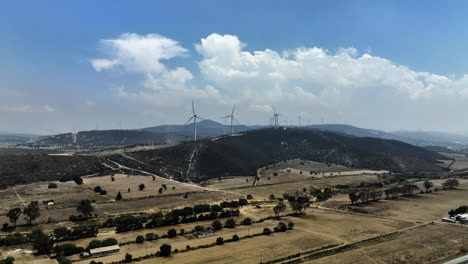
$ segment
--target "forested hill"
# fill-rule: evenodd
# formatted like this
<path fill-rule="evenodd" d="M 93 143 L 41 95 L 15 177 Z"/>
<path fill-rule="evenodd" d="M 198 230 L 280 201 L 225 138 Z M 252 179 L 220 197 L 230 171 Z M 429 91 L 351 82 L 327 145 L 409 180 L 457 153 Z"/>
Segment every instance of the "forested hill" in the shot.
<path fill-rule="evenodd" d="M 447 159 L 447 157 L 432 151 L 394 140 L 362 137 L 354 137 L 339 135 L 331 132 L 303 129 L 264 129 L 247 132 L 238 136 L 227 136 L 214 140 L 202 140 L 195 142 L 187 142 L 168 148 L 130 153 L 129 155 L 139 161 L 136 165 L 134 161 L 118 156 L 111 157 L 129 165 L 143 168 L 166 177 L 173 177 L 180 180 L 188 179 L 194 181 L 199 181 L 220 176 L 233 175 L 255 175 L 258 168 L 280 161 L 296 158 L 321 162 L 329 162 L 357 168 L 382 169 L 398 172 L 407 171 L 441 171 L 442 169 L 433 162 L 438 159 Z"/>

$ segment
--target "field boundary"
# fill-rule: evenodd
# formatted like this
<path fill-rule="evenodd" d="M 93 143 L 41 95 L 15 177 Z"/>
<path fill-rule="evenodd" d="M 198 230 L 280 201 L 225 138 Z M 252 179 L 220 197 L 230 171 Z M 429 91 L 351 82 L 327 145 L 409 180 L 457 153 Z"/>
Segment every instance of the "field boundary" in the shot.
<path fill-rule="evenodd" d="M 392 239 L 392 237 L 407 231 L 427 226 L 428 225 L 434 224 L 434 222 L 429 222 L 405 228 L 382 234 L 350 243 L 346 243 L 335 247 L 329 248 L 323 250 L 315 251 L 311 253 L 302 254 L 297 256 L 298 253 L 289 256 L 266 262 L 261 262 L 258 264 L 271 264 L 275 263 L 286 264 L 294 264 L 301 263 L 312 260 L 345 252 L 354 249 L 368 245 L 378 244 Z M 281 259 L 291 257 L 291 259 L 285 260 Z"/>

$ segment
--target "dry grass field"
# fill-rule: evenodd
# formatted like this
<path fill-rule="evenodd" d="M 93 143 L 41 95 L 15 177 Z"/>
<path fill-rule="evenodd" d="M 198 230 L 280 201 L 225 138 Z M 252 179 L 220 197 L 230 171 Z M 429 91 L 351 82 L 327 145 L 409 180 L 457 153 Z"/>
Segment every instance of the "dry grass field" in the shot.
<path fill-rule="evenodd" d="M 347 194 L 337 194 L 327 201 L 314 204 L 306 210 L 306 215 L 296 216 L 283 216 L 280 221 L 287 222 L 292 221 L 295 225 L 294 230 L 255 237 L 218 246 L 175 254 L 168 258 L 151 258 L 138 263 L 260 263 L 331 245 L 345 246 L 351 244 L 357 246 L 310 260 L 305 255 L 303 260 L 312 263 L 364 263 L 425 263 L 438 263 L 442 260 L 460 255 L 460 234 L 468 230 L 455 225 L 440 223 L 440 218 L 445 217 L 449 210 L 465 204 L 468 199 L 468 180 L 460 179 L 460 186 L 455 190 L 449 190 L 379 201 L 350 207 Z M 381 172 L 354 170 L 331 165 L 294 161 L 269 169 L 267 174 L 277 171 L 278 176 L 262 176 L 258 186 L 251 186 L 253 177 L 232 177 L 212 180 L 199 185 L 178 182 L 158 177 L 116 174 L 113 182 L 109 177 L 85 177 L 82 186 L 72 182 L 58 183 L 58 189 L 48 189 L 46 183 L 17 186 L 0 192 L 0 207 L 4 213 L 0 216 L 0 223 L 7 222 L 6 210 L 16 206 L 22 207 L 30 201 L 54 199 L 57 204 L 47 209 L 41 202 L 41 216 L 36 222 L 38 227 L 48 231 L 60 226 L 72 226 L 77 224 L 68 220 L 68 215 L 77 214 L 75 207 L 80 199 L 88 199 L 97 201 L 93 205 L 99 217 L 90 221 L 104 221 L 108 217 L 126 213 L 153 212 L 204 203 L 218 203 L 224 200 L 233 200 L 251 194 L 255 198 L 250 202 L 258 202 L 240 208 L 241 216 L 233 217 L 237 223 L 248 217 L 255 221 L 272 215 L 275 202 L 268 199 L 271 193 L 280 198 L 283 193 L 302 192 L 302 188 L 342 185 L 357 185 L 363 182 L 378 182 Z M 265 227 L 272 229 L 279 223 L 274 219 L 246 226 L 238 226 L 232 229 L 224 228 L 211 237 L 196 238 L 189 234 L 172 238 L 164 238 L 139 244 L 130 243 L 122 246 L 119 253 L 93 259 L 107 263 L 122 260 L 127 252 L 137 257 L 157 252 L 163 243 L 171 244 L 172 249 L 182 250 L 188 245 L 194 247 L 215 242 L 217 236 L 229 240 L 234 234 L 241 236 L 262 232 Z M 208 227 L 213 220 L 207 220 L 190 223 L 119 233 L 115 233 L 114 228 L 101 228 L 97 238 L 88 238 L 71 241 L 76 245 L 86 247 L 92 239 L 114 238 L 123 243 L 135 241 L 136 236 L 151 232 L 162 236 L 171 228 L 191 230 L 197 225 Z M 17 263 L 56 263 L 47 256 L 17 255 Z M 0 248 L 2 258 L 16 248 L 31 248 L 29 244 L 14 247 Z M 88 264 L 91 259 L 81 260 L 78 255 L 69 257 L 79 264 Z M 107 195 L 99 195 L 93 191 L 96 185 L 107 191 Z M 306 173 L 314 168 L 323 170 L 321 175 Z M 169 188 L 160 194 L 156 191 L 164 184 Z M 122 192 L 123 200 L 114 201 L 117 192 Z M 30 231 L 30 227 L 18 227 L 17 231 Z M 144 183 L 146 188 L 142 191 L 138 191 L 138 185 Z M 433 180 L 436 186 L 440 186 L 443 180 Z M 283 215 L 292 213 L 289 206 Z M 46 223 L 50 216 L 56 222 Z M 370 239 L 368 243 L 360 243 L 362 239 Z M 421 189 L 423 182 L 415 182 Z M 418 225 L 432 222 L 436 223 L 423 226 Z M 182 196 L 188 192 L 188 199 Z M 224 224 L 225 218 L 219 220 Z M 391 236 L 384 235 L 392 232 Z"/>

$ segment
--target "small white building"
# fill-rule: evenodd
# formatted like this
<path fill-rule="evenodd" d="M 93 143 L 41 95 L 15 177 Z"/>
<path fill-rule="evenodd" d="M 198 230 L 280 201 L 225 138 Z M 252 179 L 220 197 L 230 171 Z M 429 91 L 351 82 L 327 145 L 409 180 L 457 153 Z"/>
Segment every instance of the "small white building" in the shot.
<path fill-rule="evenodd" d="M 117 245 L 113 245 L 111 246 L 101 247 L 99 248 L 91 249 L 90 252 L 91 257 L 99 257 L 114 253 L 116 253 L 120 251 L 120 247 Z"/>

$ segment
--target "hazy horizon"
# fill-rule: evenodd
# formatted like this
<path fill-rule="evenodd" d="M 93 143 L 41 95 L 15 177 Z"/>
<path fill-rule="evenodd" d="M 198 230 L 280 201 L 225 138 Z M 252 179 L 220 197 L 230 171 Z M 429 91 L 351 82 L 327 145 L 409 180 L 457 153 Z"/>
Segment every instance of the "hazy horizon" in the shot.
<path fill-rule="evenodd" d="M 468 95 L 468 64 L 464 52 L 468 39 L 463 33 L 468 21 L 463 11 L 468 3 L 461 1 L 445 3 L 394 1 L 361 1 L 357 4 L 343 1 L 294 1 L 290 2 L 240 1 L 222 4 L 216 1 L 190 2 L 182 1 L 164 2 L 142 1 L 137 3 L 118 1 L 82 1 L 74 3 L 50 1 L 48 5 L 34 2 L 16 1 L 1 4 L 0 13 L 1 53 L 0 92 L 0 130 L 15 133 L 50 134 L 97 129 L 134 129 L 165 124 L 184 124 L 191 115 L 191 101 L 194 100 L 197 113 L 202 117 L 226 124 L 221 117 L 227 115 L 236 103 L 236 119 L 244 125 L 266 125 L 273 107 L 281 114 L 280 123 L 297 123 L 300 114 L 303 125 L 335 123 L 386 131 L 406 130 L 437 131 L 467 134 L 468 125 L 464 117 Z"/>

